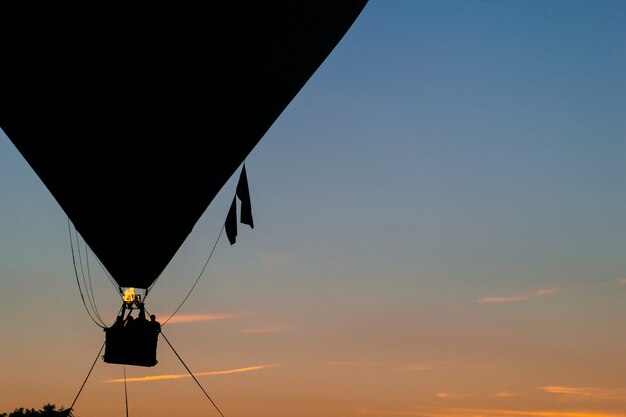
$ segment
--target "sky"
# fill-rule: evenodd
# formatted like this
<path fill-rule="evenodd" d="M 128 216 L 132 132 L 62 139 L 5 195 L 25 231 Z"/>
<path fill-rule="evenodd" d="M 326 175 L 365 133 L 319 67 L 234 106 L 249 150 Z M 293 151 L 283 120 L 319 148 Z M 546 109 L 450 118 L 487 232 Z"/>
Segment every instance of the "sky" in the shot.
<path fill-rule="evenodd" d="M 355 24 L 246 159 L 255 229 L 241 225 L 236 245 L 221 236 L 203 277 L 183 308 L 162 330 L 226 417 L 368 417 L 626 417 L 626 117 L 626 3 L 619 1 L 434 1 L 370 0 Z M 5 135 L 0 132 L 0 413 L 49 403 L 70 406 L 105 338 L 86 314 L 76 287 L 65 214 Z M 165 341 L 160 340 L 156 368 L 126 367 L 130 416 L 218 416 Z M 236 173 L 214 200 L 165 271 L 146 303 L 161 320 L 173 312 L 194 282 L 218 236 L 236 187 Z M 125 415 L 123 367 L 98 361 L 74 408 L 78 417 Z M 111 324 L 121 302 L 114 289 L 92 258 L 91 271 L 98 311 Z"/>

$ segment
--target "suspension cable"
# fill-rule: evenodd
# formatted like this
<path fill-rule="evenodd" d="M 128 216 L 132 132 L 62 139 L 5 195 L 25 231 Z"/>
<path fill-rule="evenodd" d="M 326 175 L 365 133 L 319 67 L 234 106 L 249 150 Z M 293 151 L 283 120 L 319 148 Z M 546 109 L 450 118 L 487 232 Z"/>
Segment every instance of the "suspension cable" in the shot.
<path fill-rule="evenodd" d="M 91 294 L 91 297 L 93 301 L 95 314 L 100 320 L 100 321 L 104 323 L 104 321 L 101 317 L 98 310 L 94 292 L 93 290 L 92 281 L 90 270 L 89 259 L 89 250 L 88 246 L 85 241 L 85 257 L 87 273 L 89 285 L 89 289 Z"/>
<path fill-rule="evenodd" d="M 102 269 L 105 274 L 115 289 L 118 294 L 122 295 L 123 293 L 122 289 L 121 288 L 114 280 L 102 263 L 98 257 L 94 255 Z M 93 250 L 92 253 L 93 255 Z"/>
<path fill-rule="evenodd" d="M 199 382 L 195 376 L 179 355 L 170 342 L 161 330 L 161 334 L 174 353 L 178 358 L 193 379 L 217 411 L 222 417 L 226 417 L 224 415 L 206 391 Z"/>
<path fill-rule="evenodd" d="M 101 353 L 104 348 L 106 342 L 104 342 L 101 347 L 89 371 L 73 401 L 71 407 L 70 405 L 69 410 L 72 410 L 82 391 L 94 368 L 97 361 L 100 356 Z"/>
<path fill-rule="evenodd" d="M 87 299 L 93 311 L 93 302 L 90 297 L 90 293 L 89 293 L 84 271 L 80 241 L 78 233 L 74 227 L 74 231 L 76 242 L 76 251 L 78 255 L 78 259 L 80 268 L 80 272 L 84 289 L 87 296 Z"/>
<path fill-rule="evenodd" d="M 128 406 L 128 398 L 127 385 L 127 381 L 125 365 L 123 365 L 124 379 L 124 385 L 125 401 L 126 413 L 126 417 L 130 416 L 129 415 Z"/>
<path fill-rule="evenodd" d="M 88 261 L 88 254 L 87 245 L 85 244 L 85 249 L 86 267 L 83 266 L 82 253 L 80 245 L 80 240 L 79 235 L 76 229 L 74 228 L 76 238 L 76 242 L 79 261 L 82 279 L 86 294 L 94 315 L 100 322 L 100 323 L 106 327 L 106 325 L 104 321 L 99 314 L 95 300 L 95 298 L 92 287 L 91 278 Z M 86 275 L 88 276 L 89 287 L 87 284 Z M 87 274 L 84 273 L 86 268 Z"/>
<path fill-rule="evenodd" d="M 224 224 L 211 250 L 203 267 L 197 277 L 193 285 L 178 307 L 176 309 L 165 322 L 162 323 L 162 327 L 176 314 L 187 300 L 195 288 L 203 274 L 214 252 L 222 234 L 225 228 L 225 224 Z"/>
<path fill-rule="evenodd" d="M 83 293 L 81 288 L 80 283 L 75 257 L 73 242 L 71 230 L 71 223 L 68 217 L 68 226 L 69 234 L 73 265 L 77 284 L 82 301 L 86 311 L 89 316 L 94 323 L 99 327 L 104 329 L 106 327 L 103 322 L 102 324 L 98 323 L 96 319 L 92 315 L 85 301 Z"/>

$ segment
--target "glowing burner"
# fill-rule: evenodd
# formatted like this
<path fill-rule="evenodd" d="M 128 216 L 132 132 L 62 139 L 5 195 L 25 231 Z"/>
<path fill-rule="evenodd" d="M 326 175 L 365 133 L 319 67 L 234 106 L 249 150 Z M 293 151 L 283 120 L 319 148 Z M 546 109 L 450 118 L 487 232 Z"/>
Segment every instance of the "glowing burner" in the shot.
<path fill-rule="evenodd" d="M 130 304 L 134 302 L 135 300 L 134 288 L 132 287 L 124 291 L 123 300 L 125 303 Z"/>

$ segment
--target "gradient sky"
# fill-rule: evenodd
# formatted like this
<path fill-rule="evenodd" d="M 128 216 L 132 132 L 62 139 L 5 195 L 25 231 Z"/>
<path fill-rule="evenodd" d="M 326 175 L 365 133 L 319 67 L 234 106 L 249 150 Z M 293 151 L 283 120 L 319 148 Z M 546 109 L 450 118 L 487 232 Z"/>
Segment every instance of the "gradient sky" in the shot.
<path fill-rule="evenodd" d="M 626 417 L 626 1 L 393 1 L 371 0 L 346 36 L 246 159 L 255 223 L 254 231 L 242 225 L 234 247 L 223 236 L 194 294 L 164 332 L 227 417 L 368 417 Z M 4 134 L 0 134 L 0 412 L 52 403 L 69 407 L 103 341 L 103 334 L 86 315 L 75 284 L 64 212 Z M 218 415 L 163 340 L 155 368 L 127 367 L 130 410 L 132 416 Z M 163 320 L 175 309 L 194 281 L 218 235 L 234 193 L 236 174 L 224 187 L 164 273 L 148 300 L 148 308 Z M 124 415 L 123 367 L 98 362 L 75 408 L 78 417 Z M 121 301 L 110 284 L 92 260 L 94 290 L 101 315 L 111 323 Z"/>

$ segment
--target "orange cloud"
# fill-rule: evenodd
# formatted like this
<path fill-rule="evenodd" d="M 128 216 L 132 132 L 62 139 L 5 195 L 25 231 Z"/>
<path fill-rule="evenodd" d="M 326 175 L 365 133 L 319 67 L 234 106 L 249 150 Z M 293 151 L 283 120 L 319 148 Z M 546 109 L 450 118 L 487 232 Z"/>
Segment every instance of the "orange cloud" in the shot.
<path fill-rule="evenodd" d="M 589 387 L 581 387 L 551 386 L 542 387 L 545 392 L 562 395 L 568 398 L 574 398 L 584 400 L 626 400 L 626 389 L 605 389 Z"/>
<path fill-rule="evenodd" d="M 163 380 L 171 380 L 176 379 L 189 378 L 190 374 L 172 374 L 170 375 L 157 375 L 142 377 L 122 379 L 104 380 L 105 383 L 134 382 L 141 382 Z M 275 367 L 281 364 L 271 364 L 269 365 L 259 365 L 241 368 L 227 370 L 203 372 L 199 373 L 194 373 L 195 376 L 221 375 L 239 373 L 248 372 Z"/>
<path fill-rule="evenodd" d="M 496 397 L 503 398 L 507 398 L 512 397 L 518 395 L 515 393 L 504 390 L 494 393 L 495 398 Z"/>
<path fill-rule="evenodd" d="M 242 314 L 234 313 L 215 313 L 211 314 L 178 314 L 171 318 L 166 324 L 186 323 L 193 322 L 206 321 L 225 320 L 240 317 Z"/>
<path fill-rule="evenodd" d="M 466 398 L 474 396 L 471 394 L 469 394 L 453 393 L 447 392 L 439 392 L 435 394 L 436 397 L 444 399 L 451 399 Z"/>
<path fill-rule="evenodd" d="M 616 280 L 617 283 L 622 285 L 626 285 L 626 277 L 622 278 L 620 278 Z"/>
<path fill-rule="evenodd" d="M 549 288 L 547 289 L 542 289 L 519 295 L 510 296 L 488 297 L 484 297 L 478 300 L 478 302 L 483 303 L 505 303 L 521 301 L 527 300 L 531 298 L 540 297 L 552 294 L 559 290 L 558 288 Z"/>

